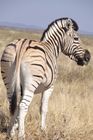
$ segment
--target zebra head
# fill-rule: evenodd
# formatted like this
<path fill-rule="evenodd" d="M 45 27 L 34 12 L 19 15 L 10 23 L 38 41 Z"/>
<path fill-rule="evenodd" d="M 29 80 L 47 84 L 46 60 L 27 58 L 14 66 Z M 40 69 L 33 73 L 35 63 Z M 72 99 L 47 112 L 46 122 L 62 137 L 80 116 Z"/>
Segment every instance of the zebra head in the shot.
<path fill-rule="evenodd" d="M 82 45 L 80 38 L 77 32 L 79 28 L 77 24 L 73 19 L 66 18 L 62 21 L 63 23 L 63 29 L 65 33 L 64 36 L 63 44 L 62 48 L 62 52 L 67 55 L 73 60 L 76 61 L 77 64 L 82 66 L 88 64 L 88 63 L 90 60 L 91 56 L 89 51 L 85 49 L 84 49 L 81 47 Z"/>
<path fill-rule="evenodd" d="M 62 52 L 66 55 L 67 55 L 72 59 L 77 62 L 78 65 L 83 65 L 88 63 L 90 59 L 90 55 L 89 51 L 84 49 L 81 47 L 82 45 L 80 38 L 77 31 L 78 31 L 79 28 L 77 24 L 73 19 L 66 17 L 62 18 L 61 18 L 54 21 L 50 24 L 49 24 L 47 29 L 44 32 L 42 36 L 40 41 L 45 42 L 46 42 L 50 45 L 47 46 L 50 46 L 51 50 L 54 51 L 55 56 L 58 57 L 60 52 Z"/>

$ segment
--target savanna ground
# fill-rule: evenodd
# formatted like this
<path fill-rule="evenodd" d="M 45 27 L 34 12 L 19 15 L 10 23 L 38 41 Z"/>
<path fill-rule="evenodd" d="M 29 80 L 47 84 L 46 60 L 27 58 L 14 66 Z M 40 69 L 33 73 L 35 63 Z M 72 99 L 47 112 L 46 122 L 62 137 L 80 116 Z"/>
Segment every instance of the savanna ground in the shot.
<path fill-rule="evenodd" d="M 58 76 L 57 81 L 55 84 L 55 88 L 49 102 L 49 110 L 47 116 L 47 122 L 46 120 L 47 126 L 46 133 L 42 132 L 40 128 L 40 121 L 41 119 L 39 111 L 40 104 L 41 94 L 35 95 L 33 100 L 29 109 L 29 112 L 27 116 L 25 126 L 26 124 L 26 140 L 93 140 L 93 56 L 93 37 L 91 36 L 83 36 L 85 35 L 81 36 L 82 42 L 84 45 L 83 47 L 87 48 L 91 53 L 91 59 L 90 63 L 86 66 L 80 67 L 82 66 L 76 66 L 78 65 L 67 57 L 68 56 L 61 55 L 58 62 L 59 68 Z M 20 38 L 28 38 L 37 40 L 41 38 L 41 33 L 37 32 L 25 31 L 10 29 L 0 29 L 0 57 L 2 53 L 6 44 L 15 39 Z M 0 140 L 5 140 L 6 134 L 4 131 L 6 128 L 8 121 L 9 112 L 8 111 L 8 104 L 6 96 L 6 91 L 0 74 L 0 131 L 1 129 L 0 136 Z"/>

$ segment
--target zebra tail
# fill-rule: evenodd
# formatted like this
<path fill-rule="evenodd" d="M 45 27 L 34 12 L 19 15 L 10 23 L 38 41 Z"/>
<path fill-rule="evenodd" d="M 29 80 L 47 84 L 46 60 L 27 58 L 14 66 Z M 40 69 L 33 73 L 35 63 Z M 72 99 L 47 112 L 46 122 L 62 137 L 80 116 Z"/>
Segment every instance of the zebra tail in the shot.
<path fill-rule="evenodd" d="M 13 79 L 13 83 L 11 93 L 12 91 L 12 96 L 10 104 L 10 111 L 11 115 L 15 115 L 14 114 L 17 108 L 18 104 L 20 100 L 20 97 L 22 93 L 20 92 L 22 91 L 20 85 L 20 77 L 18 75 L 20 74 L 19 70 L 17 74 L 13 74 L 16 75 L 14 77 L 16 78 Z"/>
<path fill-rule="evenodd" d="M 10 106 L 10 111 L 11 115 L 14 115 L 15 111 L 17 107 L 17 98 L 16 89 L 14 89 L 14 90 L 11 101 Z"/>
<path fill-rule="evenodd" d="M 22 89 L 20 79 L 20 69 L 21 61 L 26 49 L 26 47 L 21 48 L 23 47 L 20 45 L 18 45 L 17 48 L 18 48 L 16 54 L 14 65 L 14 73 L 12 74 L 14 74 L 12 82 L 12 93 L 13 93 L 12 97 L 11 106 L 10 110 L 11 114 L 14 114 L 17 108 L 17 105 L 18 107 L 22 94 L 23 96 Z"/>
<path fill-rule="evenodd" d="M 15 65 L 14 63 L 15 67 L 14 65 L 14 71 L 13 75 L 12 84 L 11 83 L 12 87 L 11 85 L 12 89 L 11 90 L 12 96 L 10 104 L 10 111 L 11 115 L 15 115 L 14 114 L 17 108 L 20 101 L 20 99 L 22 92 L 21 94 L 22 89 L 21 91 L 20 80 L 20 61 L 18 62 L 16 58 L 15 60 Z"/>

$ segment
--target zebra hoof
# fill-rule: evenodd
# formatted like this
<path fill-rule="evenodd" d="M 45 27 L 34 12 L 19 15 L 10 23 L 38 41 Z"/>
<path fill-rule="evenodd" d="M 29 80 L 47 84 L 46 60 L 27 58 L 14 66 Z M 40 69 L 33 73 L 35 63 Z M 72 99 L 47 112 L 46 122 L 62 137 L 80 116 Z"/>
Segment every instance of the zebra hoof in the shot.
<path fill-rule="evenodd" d="M 6 136 L 6 139 L 4 140 L 12 140 L 14 139 L 9 136 Z"/>
<path fill-rule="evenodd" d="M 46 130 L 46 126 L 44 125 L 45 126 L 41 126 L 41 130 L 45 132 Z"/>

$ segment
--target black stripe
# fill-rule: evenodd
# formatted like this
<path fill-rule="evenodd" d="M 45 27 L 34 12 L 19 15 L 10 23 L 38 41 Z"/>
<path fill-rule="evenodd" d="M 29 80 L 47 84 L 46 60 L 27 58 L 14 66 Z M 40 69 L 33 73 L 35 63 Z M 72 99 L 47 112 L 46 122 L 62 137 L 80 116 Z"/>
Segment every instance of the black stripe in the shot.
<path fill-rule="evenodd" d="M 47 60 L 46 59 L 47 64 L 49 67 L 51 71 L 52 76 L 51 81 L 48 86 L 50 86 L 52 82 L 53 78 L 53 71 L 51 66 Z"/>
<path fill-rule="evenodd" d="M 24 39 L 21 45 L 22 47 L 23 45 L 27 39 Z"/>
<path fill-rule="evenodd" d="M 33 46 L 29 46 L 26 48 L 26 52 L 27 50 L 32 48 L 33 49 L 37 49 L 41 51 L 45 54 L 45 53 L 44 49 L 39 47 L 40 46 L 31 47 Z"/>
<path fill-rule="evenodd" d="M 4 82 L 5 85 L 8 85 L 10 83 L 6 83 Z"/>
<path fill-rule="evenodd" d="M 7 60 L 2 59 L 1 58 L 1 62 L 12 62 Z"/>
<path fill-rule="evenodd" d="M 52 76 L 50 77 L 52 77 L 51 80 L 50 84 L 49 85 L 52 83 L 53 77 L 53 70 L 51 66 L 52 63 L 52 66 L 54 66 L 53 61 L 50 57 L 51 56 L 47 54 L 47 55 L 51 62 L 51 64 L 47 61 L 49 60 L 46 60 L 46 62 L 49 67 L 51 71 Z"/>
<path fill-rule="evenodd" d="M 56 45 L 56 42 L 53 42 L 52 37 L 50 37 L 49 40 L 51 43 Z M 57 57 L 56 52 L 55 46 L 54 48 L 54 52 L 56 57 Z"/>
<path fill-rule="evenodd" d="M 57 40 L 57 42 L 61 40 L 60 39 L 58 35 L 55 31 L 55 30 L 53 29 L 57 27 L 54 27 L 52 28 L 55 34 L 52 35 L 52 38 L 54 42 L 56 45 L 57 46 L 53 48 L 57 48 L 57 55 L 59 55 L 59 48 L 58 43 L 57 45 L 55 40 Z"/>
<path fill-rule="evenodd" d="M 69 30 L 65 27 L 63 27 L 63 29 L 65 32 L 65 33 Z"/>
<path fill-rule="evenodd" d="M 29 100 L 23 98 L 23 101 L 30 102 Z"/>
<path fill-rule="evenodd" d="M 56 46 L 57 45 L 55 40 L 57 40 L 55 36 L 53 35 L 51 35 L 49 39 L 49 41 L 51 37 L 52 40 L 51 41 L 54 45 L 54 42 Z"/>
<path fill-rule="evenodd" d="M 21 48 L 23 47 L 23 45 L 27 39 L 24 39 L 22 42 L 20 49 L 21 52 Z"/>
<path fill-rule="evenodd" d="M 51 46 L 46 44 L 45 46 L 51 53 L 53 51 L 51 47 Z"/>
<path fill-rule="evenodd" d="M 1 73 L 5 73 L 5 72 L 1 70 Z"/>
<path fill-rule="evenodd" d="M 5 75 L 3 78 L 4 79 L 6 79 Z"/>
<path fill-rule="evenodd" d="M 39 75 L 34 75 L 32 76 L 37 77 L 43 79 L 43 77 Z"/>
<path fill-rule="evenodd" d="M 54 65 L 53 60 L 54 59 L 49 56 L 52 56 L 47 53 L 47 55 L 50 60 L 52 64 L 52 67 Z"/>
<path fill-rule="evenodd" d="M 29 106 L 22 100 L 23 101 L 20 103 L 26 104 L 24 105 Z"/>
<path fill-rule="evenodd" d="M 26 51 L 29 49 L 31 49 L 31 46 L 28 46 L 26 49 Z"/>
<path fill-rule="evenodd" d="M 36 82 L 39 86 L 40 83 L 39 82 L 34 80 L 34 82 Z"/>
<path fill-rule="evenodd" d="M 32 65 L 41 67 L 45 72 L 44 66 L 43 68 L 43 65 L 39 64 L 38 64 L 30 64 Z"/>
<path fill-rule="evenodd" d="M 59 41 L 60 42 L 60 39 L 59 36 L 55 33 L 54 38 L 55 38 L 55 40 L 57 40 L 57 43 Z M 56 45 L 56 48 L 57 48 L 57 54 L 59 55 L 59 47 L 58 44 Z M 58 41 L 56 37 L 58 37 Z M 56 36 L 55 36 L 56 35 Z"/>
<path fill-rule="evenodd" d="M 41 51 L 45 54 L 45 53 L 44 49 L 39 47 L 40 46 L 34 46 L 36 47 L 31 47 L 31 48 L 40 50 Z"/>
<path fill-rule="evenodd" d="M 22 40 L 24 41 L 20 40 L 21 41 L 22 41 L 21 45 L 20 46 L 20 53 L 21 51 L 21 50 L 24 44 L 27 39 Z M 19 52 L 19 56 L 20 58 L 20 54 Z M 17 57 L 16 58 L 17 60 Z"/>
<path fill-rule="evenodd" d="M 6 54 L 11 55 L 12 56 L 11 52 L 7 52 L 5 49 L 4 52 L 2 56 L 2 57 Z"/>
<path fill-rule="evenodd" d="M 37 87 L 35 85 L 31 84 L 36 90 Z"/>
<path fill-rule="evenodd" d="M 53 29 L 55 34 L 54 34 L 55 38 L 57 37 L 61 47 L 62 45 L 60 38 L 59 36 L 62 36 L 62 34 L 59 31 L 58 29 L 56 29 L 57 31 L 56 33 L 55 30 Z M 57 47 L 57 52 L 59 56 L 59 46 L 58 45 L 56 46 Z M 58 32 L 58 34 L 57 33 Z M 56 28 L 56 27 L 55 27 Z M 59 35 L 58 34 L 59 34 Z M 56 40 L 57 40 L 57 39 Z"/>
<path fill-rule="evenodd" d="M 57 58 L 56 51 L 55 47 L 53 47 L 53 52 L 56 58 Z M 50 40 L 52 39 L 50 37 L 49 40 L 46 41 L 50 44 L 52 43 L 50 42 L 54 43 Z M 51 46 L 50 45 L 50 47 L 51 47 Z"/>
<path fill-rule="evenodd" d="M 7 45 L 7 47 L 10 46 L 12 46 L 16 48 L 16 44 L 11 43 Z"/>
<path fill-rule="evenodd" d="M 29 42 L 29 47 L 32 41 L 31 39 Z"/>

